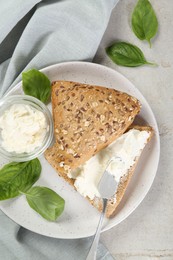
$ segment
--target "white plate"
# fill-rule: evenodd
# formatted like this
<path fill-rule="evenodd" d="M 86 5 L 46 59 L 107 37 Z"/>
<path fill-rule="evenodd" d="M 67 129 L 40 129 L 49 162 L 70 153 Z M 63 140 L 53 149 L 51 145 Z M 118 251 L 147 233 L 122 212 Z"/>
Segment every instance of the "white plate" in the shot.
<path fill-rule="evenodd" d="M 142 104 L 142 109 L 138 118 L 139 123 L 145 123 L 151 125 L 155 131 L 155 135 L 145 149 L 140 159 L 134 175 L 122 201 L 118 207 L 116 216 L 111 219 L 105 219 L 103 227 L 103 231 L 107 230 L 118 224 L 126 218 L 132 213 L 145 197 L 151 186 L 155 177 L 158 165 L 160 149 L 159 135 L 156 121 L 150 107 L 144 97 L 132 83 L 119 73 L 109 68 L 96 64 L 84 62 L 69 62 L 50 66 L 42 70 L 48 76 L 51 81 L 58 80 L 68 80 L 98 85 L 106 86 L 110 88 L 115 88 L 119 90 L 124 91 L 138 98 Z M 29 207 L 24 196 L 9 200 L 0 202 L 0 209 L 10 218 L 20 225 L 30 230 L 43 235 L 59 238 L 78 238 L 90 236 L 94 234 L 99 218 L 99 214 L 96 209 L 91 206 L 88 201 L 81 196 L 63 180 L 58 175 L 42 156 L 40 159 L 42 166 L 42 173 L 37 185 L 47 186 L 55 191 L 64 198 L 66 202 L 65 209 L 62 215 L 58 218 L 56 222 L 49 222 L 45 220 Z M 18 93 L 22 93 L 21 86 L 21 82 L 7 95 L 12 95 Z M 0 166 L 7 162 L 0 158 L 0 159 Z"/>

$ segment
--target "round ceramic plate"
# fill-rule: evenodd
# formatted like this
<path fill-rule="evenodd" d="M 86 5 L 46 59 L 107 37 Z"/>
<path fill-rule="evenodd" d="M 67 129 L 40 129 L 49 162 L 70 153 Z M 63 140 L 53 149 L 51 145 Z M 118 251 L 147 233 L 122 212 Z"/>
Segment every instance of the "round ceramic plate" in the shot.
<path fill-rule="evenodd" d="M 96 64 L 84 62 L 68 62 L 50 66 L 42 70 L 48 76 L 51 81 L 60 80 L 67 80 L 104 86 L 117 89 L 128 93 L 139 99 L 142 105 L 142 109 L 136 120 L 140 124 L 148 124 L 154 128 L 155 134 L 150 143 L 148 144 L 143 152 L 136 169 L 133 177 L 121 202 L 117 209 L 116 216 L 111 219 L 105 219 L 103 226 L 103 231 L 107 230 L 118 224 L 130 215 L 142 201 L 152 185 L 158 166 L 160 146 L 158 129 L 156 121 L 152 111 L 149 105 L 143 96 L 139 91 L 132 83 L 119 73 L 109 68 Z M 46 186 L 52 189 L 65 199 L 65 209 L 62 215 L 58 218 L 56 222 L 49 222 L 44 219 L 29 207 L 24 196 L 9 200 L 0 202 L 0 209 L 10 218 L 20 225 L 30 230 L 43 235 L 59 238 L 76 238 L 87 237 L 93 235 L 97 226 L 100 214 L 95 208 L 90 205 L 88 201 L 79 194 L 62 179 L 58 175 L 55 171 L 44 158 L 42 155 L 39 159 L 40 159 L 42 166 L 42 173 L 37 185 Z M 21 84 L 20 82 L 15 88 L 6 95 L 22 94 Z M 0 158 L 0 166 L 8 162 L 1 158 Z M 51 104 L 48 105 L 51 111 Z"/>

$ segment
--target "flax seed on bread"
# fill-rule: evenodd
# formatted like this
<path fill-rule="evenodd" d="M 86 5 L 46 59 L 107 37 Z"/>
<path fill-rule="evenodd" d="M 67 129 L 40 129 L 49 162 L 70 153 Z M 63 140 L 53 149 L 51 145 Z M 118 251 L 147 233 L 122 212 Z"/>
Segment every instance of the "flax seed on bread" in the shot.
<path fill-rule="evenodd" d="M 54 123 L 54 130 L 56 143 L 45 152 L 45 157 L 50 163 L 54 165 L 59 173 L 65 176 L 69 171 L 76 168 L 109 144 L 125 132 L 127 128 L 131 125 L 135 117 L 140 112 L 140 104 L 137 99 L 127 94 L 114 89 L 68 81 L 57 81 L 52 83 L 52 107 Z"/>

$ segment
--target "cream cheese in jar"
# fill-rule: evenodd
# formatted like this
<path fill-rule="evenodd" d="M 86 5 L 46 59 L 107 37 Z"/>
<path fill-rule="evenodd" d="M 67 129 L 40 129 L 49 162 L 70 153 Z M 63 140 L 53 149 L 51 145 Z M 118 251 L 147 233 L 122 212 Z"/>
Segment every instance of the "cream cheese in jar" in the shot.
<path fill-rule="evenodd" d="M 2 142 L 1 144 L 4 149 L 9 152 L 24 153 L 31 153 L 37 148 L 41 146 L 48 130 L 49 130 L 44 113 L 36 109 L 29 105 L 25 104 L 13 104 L 6 110 L 4 112 L 0 118 L 0 126 Z"/>

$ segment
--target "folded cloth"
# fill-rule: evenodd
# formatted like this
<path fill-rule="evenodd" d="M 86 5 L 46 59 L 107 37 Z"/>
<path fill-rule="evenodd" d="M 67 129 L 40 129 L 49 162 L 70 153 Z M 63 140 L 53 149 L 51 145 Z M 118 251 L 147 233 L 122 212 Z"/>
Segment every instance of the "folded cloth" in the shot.
<path fill-rule="evenodd" d="M 8 219 L 2 211 L 0 211 L 0 259 L 7 260 L 54 260 L 85 260 L 88 252 L 91 245 L 92 240 L 91 238 L 75 239 L 58 239 L 46 237 L 32 232 L 25 229 L 15 224 L 12 220 Z M 107 249 L 100 243 L 98 248 L 97 255 L 97 260 L 113 260 L 113 258 Z"/>
<path fill-rule="evenodd" d="M 7 0 L 1 1 L 0 14 L 0 97 L 20 81 L 22 71 L 33 68 L 40 69 L 49 65 L 66 61 L 74 61 L 79 60 L 84 61 L 92 61 L 108 23 L 111 12 L 118 0 L 51 0 L 43 0 L 45 1 L 33 0 L 26 1 L 20 0 Z M 76 240 L 64 240 L 44 237 L 29 231 L 21 227 L 9 219 L 0 210 L 0 258 L 4 260 L 17 259 L 31 259 L 40 260 L 57 259 L 67 260 L 85 259 L 86 255 L 91 243 L 91 238 Z M 100 243 L 98 251 L 98 259 L 113 259 L 105 247 Z"/>

